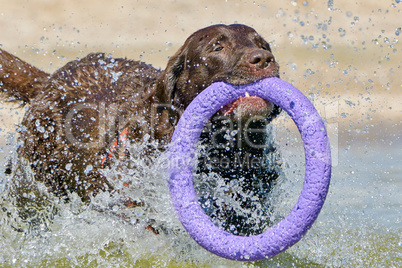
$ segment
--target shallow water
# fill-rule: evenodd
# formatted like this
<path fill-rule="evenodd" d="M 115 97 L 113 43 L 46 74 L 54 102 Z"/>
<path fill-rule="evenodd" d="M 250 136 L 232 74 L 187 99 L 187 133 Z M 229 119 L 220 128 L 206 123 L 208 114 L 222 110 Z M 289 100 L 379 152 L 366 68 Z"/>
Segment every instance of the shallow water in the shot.
<path fill-rule="evenodd" d="M 70 195 L 71 202 L 64 203 L 48 194 L 43 186 L 39 185 L 36 192 L 30 190 L 24 197 L 25 211 L 31 212 L 25 218 L 19 216 L 18 197 L 12 196 L 10 175 L 1 174 L 0 248 L 0 262 L 7 266 L 76 266 L 81 267 L 104 266 L 125 267 L 129 266 L 154 267 L 275 267 L 279 266 L 310 267 L 348 267 L 352 266 L 367 267 L 397 267 L 401 260 L 401 192 L 402 169 L 398 163 L 401 158 L 401 143 L 395 136 L 392 143 L 386 140 L 368 143 L 356 141 L 353 145 L 338 148 L 337 164 L 333 166 L 332 179 L 328 197 L 321 213 L 312 228 L 300 242 L 285 252 L 265 261 L 246 263 L 229 261 L 213 255 L 196 244 L 183 229 L 171 205 L 167 187 L 164 155 L 157 157 L 155 165 L 147 166 L 144 159 L 133 159 L 141 168 L 133 170 L 111 170 L 109 175 L 119 173 L 132 182 L 129 188 L 124 188 L 125 194 L 143 201 L 147 205 L 130 210 L 118 205 L 119 196 L 97 195 L 89 207 L 81 203 L 76 195 Z M 278 220 L 286 216 L 297 200 L 304 178 L 304 157 L 301 141 L 296 132 L 277 127 L 277 141 L 283 158 L 285 174 L 274 191 L 274 217 Z M 144 228 L 155 221 L 161 232 L 158 236 Z M 141 146 L 134 146 L 135 150 L 141 151 Z"/>

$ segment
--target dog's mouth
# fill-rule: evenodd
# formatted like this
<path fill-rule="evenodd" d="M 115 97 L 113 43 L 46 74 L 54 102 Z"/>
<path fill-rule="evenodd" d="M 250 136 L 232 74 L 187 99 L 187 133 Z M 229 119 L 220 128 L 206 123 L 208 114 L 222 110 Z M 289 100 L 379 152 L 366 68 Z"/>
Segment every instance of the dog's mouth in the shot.
<path fill-rule="evenodd" d="M 246 92 L 245 97 L 240 97 L 235 101 L 226 105 L 219 110 L 225 116 L 233 116 L 237 119 L 241 118 L 242 119 L 246 119 L 257 116 L 260 117 L 267 117 L 271 114 L 274 109 L 274 104 L 259 97 L 255 96 L 251 96 Z"/>
<path fill-rule="evenodd" d="M 276 105 L 268 101 L 256 96 L 251 96 L 246 92 L 245 97 L 240 97 L 233 102 L 226 105 L 219 110 L 225 116 L 233 116 L 237 119 L 248 119 L 252 117 L 270 117 L 272 118 L 279 114 L 281 109 Z M 247 72 L 247 76 L 243 75 L 244 72 L 240 71 L 231 72 L 230 74 L 221 75 L 217 77 L 216 81 L 224 81 L 236 85 L 242 85 L 252 83 L 261 79 L 272 77 L 279 77 L 279 69 L 276 62 L 270 62 L 266 68 L 259 70 L 255 70 Z"/>

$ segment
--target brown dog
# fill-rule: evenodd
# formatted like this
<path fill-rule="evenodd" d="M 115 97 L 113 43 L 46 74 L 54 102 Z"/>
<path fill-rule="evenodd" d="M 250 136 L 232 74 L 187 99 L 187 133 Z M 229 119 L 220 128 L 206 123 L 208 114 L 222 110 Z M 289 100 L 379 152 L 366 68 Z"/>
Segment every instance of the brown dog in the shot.
<path fill-rule="evenodd" d="M 105 164 L 105 156 L 123 156 L 121 146 L 111 150 L 111 144 L 118 144 L 124 130 L 129 141 L 139 141 L 146 137 L 151 137 L 166 144 L 170 139 L 178 115 L 187 107 L 197 94 L 216 81 L 223 81 L 235 84 L 246 84 L 266 77 L 279 76 L 279 67 L 272 54 L 268 43 L 252 28 L 242 25 L 234 25 L 216 25 L 205 28 L 193 33 L 175 55 L 171 57 L 165 70 L 160 71 L 142 62 L 123 59 L 116 59 L 100 54 L 91 54 L 84 58 L 70 62 L 51 75 L 39 70 L 5 51 L 0 50 L 0 91 L 4 100 L 28 105 L 27 111 L 21 124 L 20 137 L 22 144 L 18 150 L 19 156 L 29 162 L 37 180 L 43 182 L 58 196 L 64 196 L 69 192 L 77 192 L 84 202 L 100 191 L 111 191 L 115 188 L 100 171 Z M 245 97 L 223 110 L 226 115 L 244 119 L 254 115 L 274 116 L 278 111 L 270 102 L 254 97 Z"/>

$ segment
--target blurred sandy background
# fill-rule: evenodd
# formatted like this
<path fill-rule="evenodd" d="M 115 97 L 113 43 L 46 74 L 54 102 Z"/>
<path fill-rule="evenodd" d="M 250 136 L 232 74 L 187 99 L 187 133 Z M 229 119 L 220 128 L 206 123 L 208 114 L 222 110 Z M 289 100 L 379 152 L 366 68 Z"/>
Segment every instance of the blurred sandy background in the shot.
<path fill-rule="evenodd" d="M 91 52 L 110 52 L 116 57 L 126 57 L 132 59 L 139 59 L 163 69 L 169 56 L 174 54 L 188 36 L 197 29 L 216 23 L 242 23 L 253 27 L 270 42 L 276 58 L 281 66 L 282 79 L 292 82 L 312 100 L 329 123 L 336 124 L 340 142 L 351 143 L 355 137 L 360 140 L 398 138 L 401 131 L 401 76 L 402 46 L 398 40 L 401 36 L 401 4 L 397 4 L 395 0 L 379 1 L 374 0 L 356 1 L 341 0 L 321 1 L 295 1 L 287 0 L 265 1 L 244 1 L 226 0 L 190 1 L 186 0 L 168 1 L 112 1 L 76 0 L 66 1 L 44 0 L 38 1 L 0 0 L 0 44 L 3 49 L 48 72 L 52 72 L 69 61 L 82 57 Z M 1 133 L 1 144 L 7 137 L 6 130 L 15 125 L 22 113 L 3 103 L 0 107 Z"/>

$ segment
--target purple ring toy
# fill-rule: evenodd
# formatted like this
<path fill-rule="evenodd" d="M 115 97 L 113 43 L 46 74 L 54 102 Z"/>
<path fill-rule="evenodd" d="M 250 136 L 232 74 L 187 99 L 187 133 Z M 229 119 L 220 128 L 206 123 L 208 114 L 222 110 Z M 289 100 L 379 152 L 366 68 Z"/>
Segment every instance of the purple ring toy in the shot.
<path fill-rule="evenodd" d="M 173 204 L 184 227 L 195 241 L 210 252 L 227 259 L 249 261 L 265 259 L 284 251 L 298 242 L 312 225 L 318 216 L 327 194 L 330 181 L 331 169 L 330 147 L 323 121 L 310 101 L 296 88 L 290 84 L 278 78 L 267 78 L 248 85 L 236 86 L 221 82 L 214 83 L 197 96 L 184 112 L 177 126 L 173 136 L 170 149 L 169 186 Z M 193 159 L 201 131 L 209 118 L 225 105 L 234 101 L 240 96 L 244 96 L 247 91 L 252 96 L 257 96 L 277 104 L 291 116 L 298 128 L 304 143 L 306 168 L 304 185 L 298 200 L 288 216 L 262 234 L 247 237 L 233 235 L 215 226 L 201 208 L 193 186 L 192 174 L 193 170 Z"/>

